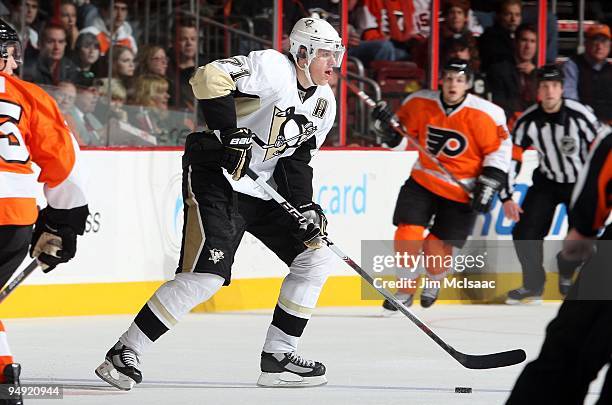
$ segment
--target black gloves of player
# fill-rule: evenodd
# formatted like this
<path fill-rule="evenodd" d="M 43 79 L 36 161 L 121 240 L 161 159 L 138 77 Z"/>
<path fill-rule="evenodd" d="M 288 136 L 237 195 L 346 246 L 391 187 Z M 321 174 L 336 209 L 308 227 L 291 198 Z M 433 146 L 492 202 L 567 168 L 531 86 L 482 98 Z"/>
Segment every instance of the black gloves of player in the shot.
<path fill-rule="evenodd" d="M 386 101 L 381 100 L 377 102 L 375 109 L 374 107 L 371 114 L 374 120 L 380 122 L 382 127 L 387 127 L 391 126 L 391 121 L 394 115 L 393 110 L 392 112 Z"/>
<path fill-rule="evenodd" d="M 67 262 L 75 256 L 76 252 L 76 242 L 77 236 L 73 229 L 66 225 L 56 225 L 48 220 L 47 207 L 40 212 L 37 222 L 35 225 L 31 243 L 30 254 L 33 257 L 37 257 L 40 262 L 48 267 L 42 269 L 46 273 L 52 270 L 59 264 Z"/>
<path fill-rule="evenodd" d="M 391 122 L 394 116 L 393 112 L 385 101 L 381 100 L 377 102 L 376 106 L 372 111 L 371 115 L 374 120 L 373 127 L 374 131 L 380 136 L 384 145 L 392 148 L 398 146 L 401 142 L 402 136 L 395 131 L 392 127 Z"/>
<path fill-rule="evenodd" d="M 221 166 L 227 170 L 234 180 L 238 180 L 246 174 L 251 159 L 252 137 L 255 135 L 247 128 L 234 128 L 236 129 L 226 130 L 221 132 L 221 140 L 224 147 L 220 162 Z"/>
<path fill-rule="evenodd" d="M 505 184 L 507 180 L 507 173 L 497 168 L 488 166 L 483 168 L 482 172 L 476 181 L 475 187 L 473 191 L 473 196 L 471 205 L 474 210 L 480 213 L 485 213 L 490 210 L 493 200 L 497 193 Z"/>
<path fill-rule="evenodd" d="M 303 241 L 306 246 L 313 249 L 317 249 L 323 247 L 323 241 L 321 237 L 327 235 L 326 229 L 327 225 L 327 219 L 321 207 L 317 204 L 313 202 L 308 203 L 297 206 L 297 210 L 308 220 L 308 224 L 301 224 L 296 234 L 299 239 Z"/>

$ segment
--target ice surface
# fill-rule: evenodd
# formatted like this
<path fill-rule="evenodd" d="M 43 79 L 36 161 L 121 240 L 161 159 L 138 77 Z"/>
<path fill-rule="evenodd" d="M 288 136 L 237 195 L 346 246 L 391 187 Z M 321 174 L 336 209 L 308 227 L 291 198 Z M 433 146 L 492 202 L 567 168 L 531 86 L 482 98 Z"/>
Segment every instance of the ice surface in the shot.
<path fill-rule="evenodd" d="M 317 309 L 305 332 L 298 352 L 307 358 L 322 361 L 327 367 L 329 384 L 324 387 L 296 389 L 256 388 L 261 347 L 271 315 L 270 311 L 189 315 L 153 345 L 143 358 L 142 370 L 145 381 L 130 392 L 121 392 L 107 385 L 94 375 L 94 369 L 102 362 L 105 353 L 132 321 L 133 316 L 109 316 L 60 318 L 10 319 L 4 321 L 15 359 L 23 365 L 22 382 L 27 383 L 64 383 L 64 400 L 30 400 L 25 403 L 65 405 L 74 404 L 239 404 L 411 404 L 459 404 L 482 405 L 503 404 L 524 364 L 493 370 L 468 370 L 461 366 L 402 315 L 381 319 L 379 307 Z M 522 348 L 528 352 L 528 361 L 538 354 L 546 324 L 556 313 L 558 304 L 546 304 L 541 306 L 520 306 L 438 305 L 426 310 L 413 306 L 415 313 L 458 350 L 475 354 Z M 586 404 L 594 404 L 602 382 L 603 372 L 591 387 Z M 456 386 L 473 388 L 473 394 L 458 394 L 453 391 Z"/>

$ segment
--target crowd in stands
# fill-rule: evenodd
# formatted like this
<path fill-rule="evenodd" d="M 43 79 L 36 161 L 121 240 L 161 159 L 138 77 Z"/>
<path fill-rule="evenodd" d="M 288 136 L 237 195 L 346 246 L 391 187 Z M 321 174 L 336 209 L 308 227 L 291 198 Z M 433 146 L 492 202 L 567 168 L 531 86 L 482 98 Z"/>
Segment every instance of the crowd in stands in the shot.
<path fill-rule="evenodd" d="M 82 145 L 101 146 L 117 143 L 131 145 L 179 145 L 198 122 L 195 100 L 188 82 L 196 67 L 209 61 L 206 55 L 201 55 L 204 30 L 198 35 L 195 17 L 177 12 L 172 15 L 172 28 L 164 41 L 149 41 L 141 20 L 134 16 L 139 1 L 111 0 L 0 0 L 0 9 L 10 13 L 1 17 L 13 25 L 21 35 L 26 57 L 20 73 L 24 79 L 46 86 L 53 94 Z M 448 58 L 468 59 L 477 79 L 473 91 L 480 96 L 489 98 L 505 110 L 510 123 L 523 111 L 536 101 L 537 11 L 518 0 L 485 1 L 469 0 L 441 0 L 439 53 L 441 67 Z M 429 39 L 431 28 L 430 0 L 349 0 L 348 57 L 360 60 L 371 77 L 375 77 L 378 61 L 411 62 L 425 73 L 429 64 Z M 610 52 L 610 27 L 605 24 L 587 25 L 585 51 L 582 55 L 570 55 L 564 63 L 566 96 L 590 105 L 601 120 L 612 123 L 612 66 L 608 60 Z M 313 16 L 325 18 L 339 28 L 340 17 L 337 0 L 284 0 L 284 26 L 287 33 L 298 18 Z M 250 0 L 222 1 L 222 15 L 271 16 L 273 2 L 254 2 Z M 552 11 L 548 16 L 546 61 L 557 62 L 557 21 Z M 413 91 L 427 84 L 423 81 L 416 88 L 413 84 L 405 91 Z M 178 1 L 178 7 L 189 3 Z"/>
<path fill-rule="evenodd" d="M 9 15 L 3 16 L 21 34 L 25 57 L 19 73 L 22 78 L 39 84 L 54 96 L 80 144 L 89 146 L 124 145 L 178 145 L 183 143 L 186 135 L 194 129 L 194 103 L 188 80 L 196 66 L 197 38 L 195 18 L 176 18 L 172 39 L 174 44 L 171 48 L 150 43 L 142 44 L 130 22 L 131 1 L 114 0 L 112 14 L 110 8 L 111 2 L 107 0 L 61 0 L 50 2 L 35 0 L 4 0 L 8 5 Z"/>

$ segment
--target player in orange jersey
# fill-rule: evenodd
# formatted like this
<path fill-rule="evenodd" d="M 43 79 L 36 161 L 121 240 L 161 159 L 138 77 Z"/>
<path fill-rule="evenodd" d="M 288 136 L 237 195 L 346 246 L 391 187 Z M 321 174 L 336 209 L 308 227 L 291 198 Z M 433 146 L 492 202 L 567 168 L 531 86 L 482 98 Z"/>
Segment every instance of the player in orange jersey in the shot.
<path fill-rule="evenodd" d="M 496 105 L 468 93 L 473 78 L 466 60 L 450 59 L 443 70 L 441 91 L 422 90 L 409 96 L 397 113 L 397 117 L 408 135 L 413 137 L 436 158 L 437 163 L 421 152 L 412 170 L 411 175 L 400 190 L 392 222 L 397 226 L 394 239 L 396 251 L 416 256 L 423 252 L 430 265 L 426 267 L 428 280 L 441 281 L 451 270 L 441 263 L 449 260 L 428 260 L 433 257 L 450 258 L 453 247 L 461 248 L 472 231 L 477 215 L 489 211 L 494 198 L 506 181 L 506 175 L 510 167 L 512 147 L 503 110 Z M 405 141 L 390 128 L 390 120 L 393 114 L 383 101 L 379 103 L 372 113 L 378 128 L 384 129 L 384 135 L 396 146 Z M 421 305 L 428 308 L 436 301 L 440 289 L 436 284 L 428 282 L 421 295 Z M 416 286 L 415 281 L 411 287 L 398 291 L 398 297 L 407 305 L 411 305 Z M 438 164 L 442 165 L 459 181 L 472 191 L 471 196 L 451 178 L 439 169 Z M 408 278 L 418 279 L 418 272 L 407 270 Z M 390 302 L 383 303 L 385 309 L 396 310 Z M 425 237 L 427 227 L 430 233 Z"/>
<path fill-rule="evenodd" d="M 13 75 L 21 60 L 21 46 L 16 32 L 0 19 L 0 287 L 4 286 L 28 253 L 37 258 L 47 272 L 74 257 L 76 250 L 76 235 L 84 232 L 86 219 L 89 214 L 79 162 L 79 149 L 54 100 L 38 86 L 21 80 Z M 0 338 L 0 384 L 19 384 L 20 365 L 14 363 L 5 338 Z M 37 181 L 43 183 L 47 206 L 39 212 L 36 204 L 37 180 L 32 167 L 33 161 L 41 168 Z M 2 404 L 22 404 L 21 398 L 1 400 Z M 0 321 L 0 332 L 5 330 Z"/>

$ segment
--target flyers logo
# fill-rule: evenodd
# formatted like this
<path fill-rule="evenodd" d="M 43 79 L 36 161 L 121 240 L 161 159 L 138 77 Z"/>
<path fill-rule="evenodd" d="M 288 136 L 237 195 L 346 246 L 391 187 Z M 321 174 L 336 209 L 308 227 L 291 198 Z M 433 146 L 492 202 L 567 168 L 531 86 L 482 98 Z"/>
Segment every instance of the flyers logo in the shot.
<path fill-rule="evenodd" d="M 427 126 L 427 149 L 435 156 L 445 155 L 449 157 L 455 157 L 460 155 L 466 150 L 468 143 L 464 135 L 458 132 L 446 129 L 438 128 L 430 126 Z"/>
<path fill-rule="evenodd" d="M 295 113 L 295 107 L 290 107 L 283 111 L 274 105 L 274 112 L 269 134 L 268 142 L 266 144 L 258 138 L 254 138 L 257 144 L 267 151 L 263 160 L 264 162 L 283 153 L 289 148 L 297 148 L 314 134 L 317 129 L 317 127 L 303 115 Z"/>

